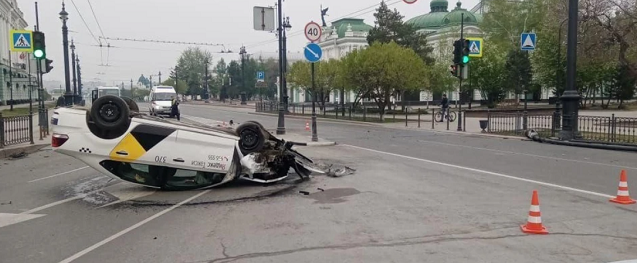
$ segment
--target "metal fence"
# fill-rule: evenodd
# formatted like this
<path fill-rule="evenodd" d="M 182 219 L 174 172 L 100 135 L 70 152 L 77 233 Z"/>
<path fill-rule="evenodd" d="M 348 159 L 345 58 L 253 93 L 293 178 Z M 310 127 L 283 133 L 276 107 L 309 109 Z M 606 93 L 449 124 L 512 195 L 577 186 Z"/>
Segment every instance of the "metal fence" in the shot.
<path fill-rule="evenodd" d="M 19 116 L 15 116 L 5 117 L 0 113 L 0 148 L 6 146 L 29 142 L 33 143 L 33 139 L 32 124 L 33 114 Z"/>
<path fill-rule="evenodd" d="M 570 137 L 578 140 L 620 144 L 628 144 L 632 145 L 637 144 L 637 118 L 617 117 L 613 113 L 611 117 L 601 116 L 577 116 L 577 130 L 572 133 Z M 543 137 L 557 137 L 562 130 L 563 117 L 559 111 L 552 114 L 531 115 L 527 115 L 523 113 L 517 112 L 515 113 L 488 113 L 486 132 L 510 135 L 523 135 L 525 130 L 532 129 L 536 131 Z"/>
<path fill-rule="evenodd" d="M 351 104 L 342 105 L 336 104 L 328 104 L 321 108 L 317 103 L 315 108 L 317 116 L 323 118 L 371 122 L 377 122 L 398 124 L 405 127 L 416 127 L 420 128 L 426 126 L 425 123 L 430 123 L 431 129 L 436 129 L 437 124 L 442 124 L 440 128 L 451 130 L 458 130 L 452 123 L 458 124 L 456 119 L 452 120 L 440 121 L 442 117 L 440 109 L 424 109 L 407 107 L 405 111 L 399 106 L 394 109 L 389 109 L 385 111 L 382 122 L 377 105 L 359 105 L 355 106 Z M 305 116 L 310 117 L 312 113 L 312 106 L 303 104 L 290 104 L 286 113 L 288 115 Z M 279 102 L 271 101 L 264 101 L 255 103 L 255 112 L 277 113 L 279 108 Z M 456 118 L 460 115 L 453 109 L 449 108 L 449 111 L 453 113 Z M 466 118 L 462 118 L 464 126 L 466 128 Z"/>

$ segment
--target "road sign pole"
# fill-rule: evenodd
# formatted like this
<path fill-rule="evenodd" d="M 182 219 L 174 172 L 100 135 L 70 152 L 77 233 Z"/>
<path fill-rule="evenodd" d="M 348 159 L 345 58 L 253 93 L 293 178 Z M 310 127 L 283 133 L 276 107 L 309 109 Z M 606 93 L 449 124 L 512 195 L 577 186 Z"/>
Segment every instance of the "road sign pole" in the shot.
<path fill-rule="evenodd" d="M 464 69 L 467 65 L 463 63 L 461 63 L 459 71 L 460 75 L 459 82 L 459 95 L 458 102 L 459 100 L 458 119 L 457 117 L 458 122 L 457 131 L 462 131 L 462 87 L 463 73 Z M 464 36 L 463 32 L 464 28 L 464 13 L 461 13 L 461 27 L 460 38 L 462 42 L 463 44 L 464 42 Z"/>
<path fill-rule="evenodd" d="M 316 95 L 317 93 L 315 89 L 315 63 L 311 63 L 311 72 L 312 92 L 312 135 L 311 139 L 314 143 L 318 141 L 317 129 L 317 125 L 316 118 L 317 120 L 316 111 Z"/>

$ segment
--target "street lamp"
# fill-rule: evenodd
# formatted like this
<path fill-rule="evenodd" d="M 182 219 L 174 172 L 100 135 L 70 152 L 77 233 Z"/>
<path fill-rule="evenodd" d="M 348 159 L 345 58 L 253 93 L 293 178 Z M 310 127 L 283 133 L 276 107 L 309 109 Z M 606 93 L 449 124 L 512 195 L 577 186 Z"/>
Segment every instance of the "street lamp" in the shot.
<path fill-rule="evenodd" d="M 71 40 L 71 46 L 70 44 L 71 52 L 72 72 L 73 91 L 74 99 L 73 101 L 75 105 L 78 101 L 77 98 L 78 93 L 77 90 L 77 83 L 76 64 L 75 49 L 74 40 Z"/>
<path fill-rule="evenodd" d="M 279 56 L 279 99 L 278 120 L 277 125 L 276 134 L 281 135 L 285 134 L 285 121 L 284 117 L 285 111 L 284 85 L 284 52 L 283 54 L 284 49 L 283 32 L 284 34 L 283 23 L 282 0 L 278 0 L 277 10 L 278 12 L 278 28 Z"/>
<path fill-rule="evenodd" d="M 284 103 L 284 107 L 286 112 L 289 112 L 289 99 L 287 85 L 287 35 L 286 31 L 288 32 L 290 31 L 292 27 L 289 21 L 289 17 L 286 17 L 284 21 L 283 22 L 283 27 L 286 29 L 283 31 L 283 52 L 282 50 L 283 56 L 283 89 Z"/>
<path fill-rule="evenodd" d="M 576 85 L 576 75 L 577 43 L 578 13 L 578 0 L 569 0 L 568 30 L 567 47 L 567 72 L 566 87 L 561 99 L 563 103 L 562 129 L 560 133 L 560 140 L 569 140 L 575 137 L 580 137 L 577 135 L 578 123 L 578 115 L 580 95 L 579 94 Z"/>
<path fill-rule="evenodd" d="M 245 59 L 247 52 L 245 46 L 242 46 L 239 53 L 241 58 L 241 65 L 242 83 L 243 89 L 244 91 L 240 93 L 241 98 L 241 105 L 245 105 L 247 104 L 246 99 L 246 94 L 245 90 L 247 90 L 246 80 L 245 75 Z"/>
<path fill-rule="evenodd" d="M 63 46 L 64 61 L 65 73 L 65 85 L 66 91 L 65 89 L 64 99 L 66 105 L 68 106 L 72 105 L 73 101 L 73 95 L 71 91 L 70 73 L 69 66 L 69 54 L 68 48 L 69 50 L 68 37 L 68 28 L 67 26 L 68 14 L 65 9 L 65 5 L 63 1 L 62 6 L 62 10 L 59 14 L 62 22 Z"/>
<path fill-rule="evenodd" d="M 209 94 L 208 77 L 208 66 L 209 62 L 207 58 L 206 58 L 204 62 L 205 66 L 205 92 L 204 90 L 205 103 L 210 103 L 209 98 Z"/>

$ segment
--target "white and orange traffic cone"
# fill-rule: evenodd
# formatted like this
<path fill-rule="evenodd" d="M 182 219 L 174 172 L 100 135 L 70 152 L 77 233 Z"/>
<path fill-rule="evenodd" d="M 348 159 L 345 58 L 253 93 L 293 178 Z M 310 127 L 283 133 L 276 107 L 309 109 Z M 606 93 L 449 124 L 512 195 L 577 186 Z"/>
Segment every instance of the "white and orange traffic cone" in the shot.
<path fill-rule="evenodd" d="M 609 201 L 620 204 L 635 204 L 637 201 L 633 200 L 630 196 L 629 193 L 629 189 L 628 187 L 626 171 L 622 169 L 620 176 L 620 180 L 616 198 L 614 198 L 609 200 Z"/>
<path fill-rule="evenodd" d="M 534 190 L 533 192 L 531 204 L 527 221 L 526 225 L 521 225 L 522 232 L 530 234 L 548 234 L 547 230 L 542 224 L 541 215 L 537 190 Z"/>
<path fill-rule="evenodd" d="M 306 131 L 310 131 L 310 128 L 309 123 L 310 122 L 306 121 L 305 129 Z"/>

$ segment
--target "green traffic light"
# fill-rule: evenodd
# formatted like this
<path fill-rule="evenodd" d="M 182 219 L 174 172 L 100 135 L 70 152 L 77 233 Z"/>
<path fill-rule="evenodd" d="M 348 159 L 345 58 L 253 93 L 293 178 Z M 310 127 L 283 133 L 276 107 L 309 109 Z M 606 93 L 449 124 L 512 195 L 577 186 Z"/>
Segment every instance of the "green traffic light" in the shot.
<path fill-rule="evenodd" d="M 33 53 L 36 58 L 40 58 L 43 57 L 44 53 L 42 50 L 35 50 L 34 53 Z"/>
<path fill-rule="evenodd" d="M 463 56 L 462 60 L 463 64 L 465 64 L 469 62 L 469 56 Z"/>

